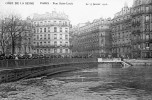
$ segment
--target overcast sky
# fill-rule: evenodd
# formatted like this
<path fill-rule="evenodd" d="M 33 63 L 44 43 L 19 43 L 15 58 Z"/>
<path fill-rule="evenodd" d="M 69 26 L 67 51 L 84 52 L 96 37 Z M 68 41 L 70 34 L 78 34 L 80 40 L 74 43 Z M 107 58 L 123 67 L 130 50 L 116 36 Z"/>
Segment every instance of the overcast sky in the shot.
<path fill-rule="evenodd" d="M 114 14 L 121 10 L 125 3 L 126 2 L 130 8 L 132 6 L 133 0 L 0 0 L 0 14 L 4 14 L 13 13 L 15 12 L 18 13 L 24 18 L 28 16 L 32 16 L 34 12 L 35 13 L 43 14 L 46 12 L 51 12 L 55 9 L 58 12 L 63 12 L 69 16 L 69 20 L 71 21 L 72 25 L 75 25 L 79 23 L 84 23 L 88 21 L 92 21 L 91 22 L 95 19 L 97 19 L 102 18 L 100 17 L 106 18 L 110 17 L 113 18 Z M 19 4 L 15 4 L 15 2 L 21 2 L 19 3 L 26 2 L 33 2 L 34 4 L 35 5 Z M 63 5 L 59 4 L 60 2 L 63 3 L 70 3 L 67 5 Z M 40 2 L 46 2 L 50 4 L 43 4 Z M 12 2 L 14 4 L 8 4 L 8 2 Z M 99 4 L 97 5 L 90 5 L 93 4 Z M 55 3 L 59 3 L 57 4 L 53 4 L 53 2 Z"/>

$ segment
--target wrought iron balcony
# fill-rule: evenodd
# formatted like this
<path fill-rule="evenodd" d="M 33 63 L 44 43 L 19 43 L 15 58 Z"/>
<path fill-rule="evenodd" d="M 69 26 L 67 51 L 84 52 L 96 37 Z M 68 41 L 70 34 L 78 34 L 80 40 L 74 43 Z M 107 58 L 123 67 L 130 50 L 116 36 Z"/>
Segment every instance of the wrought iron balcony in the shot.
<path fill-rule="evenodd" d="M 49 23 L 51 24 L 37 24 L 32 26 L 34 27 L 47 26 L 61 26 L 65 27 L 66 26 L 71 26 L 67 24 L 65 24 L 53 23 Z"/>
<path fill-rule="evenodd" d="M 73 46 L 71 45 L 34 45 L 31 47 L 36 48 L 61 48 L 59 47 L 67 48 L 71 48 Z"/>
<path fill-rule="evenodd" d="M 134 16 L 138 16 L 142 14 L 152 13 L 152 9 L 147 10 L 149 11 L 142 10 L 140 11 L 136 11 L 132 12 L 132 14 L 130 15 Z"/>

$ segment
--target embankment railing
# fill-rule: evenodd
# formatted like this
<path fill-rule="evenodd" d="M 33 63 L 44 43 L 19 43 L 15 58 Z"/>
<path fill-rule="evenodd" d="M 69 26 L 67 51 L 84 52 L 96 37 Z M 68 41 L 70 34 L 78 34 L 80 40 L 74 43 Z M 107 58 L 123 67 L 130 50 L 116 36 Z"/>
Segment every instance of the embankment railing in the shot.
<path fill-rule="evenodd" d="M 44 58 L 44 59 L 42 58 L 40 59 L 22 59 L 16 60 L 12 59 L 0 60 L 0 68 L 9 68 L 24 67 L 36 66 L 45 65 L 50 65 L 61 64 L 76 63 L 82 63 L 93 62 L 97 62 L 97 59 L 95 58 L 57 58 L 51 59 L 53 58 L 46 58 L 48 59 Z"/>

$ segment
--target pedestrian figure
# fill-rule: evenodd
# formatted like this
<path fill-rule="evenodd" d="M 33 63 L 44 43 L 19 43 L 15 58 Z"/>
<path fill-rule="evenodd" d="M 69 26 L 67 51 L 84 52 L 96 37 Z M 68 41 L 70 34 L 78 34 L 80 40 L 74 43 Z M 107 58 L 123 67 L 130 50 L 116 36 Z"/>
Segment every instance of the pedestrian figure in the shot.
<path fill-rule="evenodd" d="M 18 56 L 16 54 L 15 59 L 15 64 L 17 68 L 18 66 Z"/>

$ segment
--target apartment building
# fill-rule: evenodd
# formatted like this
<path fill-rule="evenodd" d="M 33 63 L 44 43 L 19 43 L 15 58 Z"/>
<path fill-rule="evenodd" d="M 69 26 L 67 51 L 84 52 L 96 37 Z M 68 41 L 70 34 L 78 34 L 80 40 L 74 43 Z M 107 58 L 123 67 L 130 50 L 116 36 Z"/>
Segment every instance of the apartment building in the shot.
<path fill-rule="evenodd" d="M 33 54 L 37 54 L 50 55 L 70 56 L 71 52 L 69 46 L 70 48 L 69 39 L 69 32 L 70 22 L 67 15 L 63 13 L 57 13 L 56 11 L 52 11 L 52 13 L 48 13 L 48 12 L 44 14 L 34 14 L 33 19 L 33 50 Z"/>

